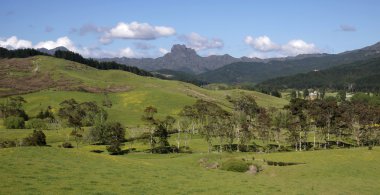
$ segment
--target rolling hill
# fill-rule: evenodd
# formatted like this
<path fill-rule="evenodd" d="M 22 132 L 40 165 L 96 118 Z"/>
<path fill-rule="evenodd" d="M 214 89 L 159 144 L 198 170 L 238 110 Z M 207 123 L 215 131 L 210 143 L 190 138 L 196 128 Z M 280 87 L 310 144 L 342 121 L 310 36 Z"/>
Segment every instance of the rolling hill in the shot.
<path fill-rule="evenodd" d="M 23 94 L 28 103 L 26 105 L 26 111 L 33 116 L 43 109 L 50 105 L 56 110 L 59 103 L 66 99 L 73 98 L 79 101 L 95 101 L 99 103 L 104 99 L 104 93 L 107 93 L 113 104 L 112 108 L 108 109 L 110 117 L 127 125 L 136 125 L 142 123 L 140 118 L 144 108 L 151 105 L 158 108 L 158 117 L 163 117 L 167 115 L 176 115 L 183 106 L 192 104 L 199 98 L 215 102 L 227 109 L 230 109 L 231 105 L 226 99 L 227 95 L 234 96 L 242 92 L 252 94 L 256 99 L 259 105 L 267 107 L 271 106 L 280 108 L 287 104 L 286 100 L 256 92 L 237 90 L 215 91 L 207 90 L 194 85 L 177 81 L 164 80 L 156 78 L 139 76 L 135 74 L 118 70 L 100 70 L 78 63 L 48 56 L 33 56 L 35 57 L 24 58 L 0 59 L 0 95 L 4 97 L 10 95 Z"/>

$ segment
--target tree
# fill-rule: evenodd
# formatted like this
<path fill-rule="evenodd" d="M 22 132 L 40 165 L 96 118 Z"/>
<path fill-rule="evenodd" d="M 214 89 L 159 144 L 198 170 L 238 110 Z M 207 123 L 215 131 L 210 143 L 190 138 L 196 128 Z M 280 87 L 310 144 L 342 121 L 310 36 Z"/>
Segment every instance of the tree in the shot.
<path fill-rule="evenodd" d="M 101 144 L 110 144 L 115 140 L 120 141 L 118 142 L 123 142 L 125 138 L 125 128 L 118 122 L 107 122 L 109 121 L 101 123 L 100 122 L 95 125 L 96 126 L 91 127 L 89 133 L 89 137 L 92 142 L 97 142 Z"/>
<path fill-rule="evenodd" d="M 151 150 L 153 153 L 153 149 L 155 145 L 154 134 L 154 127 L 156 124 L 156 120 L 154 117 L 154 116 L 157 112 L 157 108 L 156 108 L 152 106 L 149 106 L 145 108 L 144 111 L 142 118 L 142 119 L 146 124 L 148 127 L 150 138 L 150 144 Z"/>
<path fill-rule="evenodd" d="M 255 125 L 255 118 L 260 109 L 252 95 L 241 94 L 237 99 L 230 99 L 230 102 L 233 104 L 234 108 L 234 112 L 233 116 L 235 123 L 235 128 L 236 136 L 240 145 L 248 147 L 247 144 L 252 138 L 253 134 L 252 130 Z M 238 150 L 239 152 L 239 148 L 238 146 Z"/>
<path fill-rule="evenodd" d="M 182 131 L 184 135 L 184 146 L 187 147 L 189 138 L 191 139 L 191 135 L 195 133 L 195 127 L 197 123 L 198 117 L 196 113 L 196 108 L 195 110 L 194 106 L 186 106 L 181 110 L 180 114 L 179 112 L 180 119 L 178 122 L 178 130 L 179 130 L 177 138 L 177 146 L 179 150 L 180 144 L 180 137 Z"/>
<path fill-rule="evenodd" d="M 1 103 L 0 106 L 0 113 L 1 115 L 4 119 L 10 116 L 21 117 L 26 121 L 30 118 L 28 116 L 25 112 L 23 108 L 23 104 L 27 102 L 26 101 L 23 97 L 19 96 L 15 96 L 17 97 L 11 97 L 7 99 L 5 103 Z"/>
<path fill-rule="evenodd" d="M 23 129 L 25 126 L 24 118 L 16 116 L 10 116 L 4 119 L 4 124 L 7 129 Z"/>
<path fill-rule="evenodd" d="M 306 115 L 305 111 L 307 108 L 307 101 L 302 99 L 296 99 L 290 100 L 290 104 L 285 107 L 285 108 L 289 110 L 291 114 L 295 117 L 290 126 L 290 131 L 291 141 L 295 140 L 293 136 L 295 135 L 295 132 L 299 132 L 299 136 L 298 140 L 299 144 L 299 149 L 302 150 L 302 142 L 306 140 L 307 136 L 307 113 Z M 303 138 L 301 134 L 302 130 L 304 132 L 304 136 Z M 296 149 L 297 151 L 297 147 L 296 145 Z"/>
<path fill-rule="evenodd" d="M 208 152 L 211 152 L 213 138 L 218 136 L 217 135 L 217 131 L 219 130 L 221 117 L 222 118 L 226 117 L 228 116 L 228 112 L 224 111 L 221 107 L 214 103 L 206 101 L 200 99 L 196 101 L 196 103 L 191 107 L 193 107 L 195 115 L 191 116 L 197 121 L 199 129 L 199 134 L 205 139 L 208 144 Z"/>
<path fill-rule="evenodd" d="M 110 144 L 111 145 L 107 147 L 107 149 L 110 153 L 114 155 L 117 154 L 122 154 L 122 151 L 120 147 L 125 138 L 125 128 L 118 122 L 107 122 L 105 126 L 106 126 L 107 131 L 107 138 L 106 142 Z"/>
<path fill-rule="evenodd" d="M 271 137 L 270 127 L 271 125 L 271 121 L 270 117 L 267 112 L 263 107 L 262 109 L 260 109 L 258 116 L 258 132 L 259 136 L 263 142 L 265 140 L 267 144 L 268 144 Z"/>
<path fill-rule="evenodd" d="M 74 99 L 70 99 L 62 101 L 60 104 L 61 107 L 58 112 L 58 116 L 64 119 L 66 119 L 69 126 L 73 127 L 73 131 L 69 134 L 74 137 L 77 144 L 78 149 L 79 143 L 83 137 L 84 130 L 81 127 L 86 126 L 94 125 L 97 120 L 101 121 L 106 120 L 107 116 L 106 112 L 102 108 L 98 107 L 95 102 L 87 102 L 79 103 Z"/>
<path fill-rule="evenodd" d="M 44 133 L 40 130 L 34 130 L 32 134 L 31 134 L 27 137 L 22 140 L 22 145 L 27 146 L 45 146 L 46 144 L 46 137 Z"/>
<path fill-rule="evenodd" d="M 108 108 L 111 108 L 112 106 L 112 102 L 109 97 L 107 93 L 104 93 L 104 99 L 102 101 L 102 105 Z"/>
<path fill-rule="evenodd" d="M 290 99 L 296 99 L 297 97 L 297 92 L 294 90 L 292 90 L 290 94 Z"/>
<path fill-rule="evenodd" d="M 322 88 L 319 94 L 320 94 L 320 99 L 324 100 L 323 99 L 325 98 L 326 90 L 325 88 Z"/>
<path fill-rule="evenodd" d="M 308 89 L 304 89 L 303 93 L 303 97 L 305 100 L 308 96 L 309 98 L 309 93 Z"/>
<path fill-rule="evenodd" d="M 51 106 L 48 106 L 44 112 L 41 108 L 41 110 L 36 117 L 36 118 L 43 119 L 49 119 L 51 120 L 55 119 L 53 112 L 50 110 L 52 109 Z"/>
<path fill-rule="evenodd" d="M 342 90 L 339 90 L 336 97 L 338 98 L 336 99 L 340 102 L 342 102 L 346 100 L 346 91 Z"/>

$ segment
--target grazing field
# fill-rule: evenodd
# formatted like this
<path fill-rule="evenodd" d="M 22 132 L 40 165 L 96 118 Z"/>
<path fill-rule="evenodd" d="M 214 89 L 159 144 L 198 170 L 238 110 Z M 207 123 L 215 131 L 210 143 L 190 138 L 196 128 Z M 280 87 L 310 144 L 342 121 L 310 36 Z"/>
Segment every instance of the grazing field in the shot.
<path fill-rule="evenodd" d="M 3 179 L 0 185 L 0 194 L 93 194 L 215 194 L 334 194 L 375 194 L 380 191 L 379 178 L 380 170 L 378 166 L 380 162 L 380 150 L 376 148 L 370 152 L 364 148 L 332 150 L 308 152 L 298 152 L 263 154 L 244 153 L 224 154 L 209 154 L 203 153 L 158 155 L 142 153 L 133 153 L 121 156 L 111 156 L 107 154 L 97 154 L 89 152 L 91 147 L 85 147 L 78 149 L 66 149 L 54 147 L 25 147 L 23 148 L 9 148 L 0 150 L 0 174 Z M 201 167 L 198 163 L 199 159 L 206 158 L 222 161 L 229 158 L 250 158 L 254 156 L 258 161 L 262 159 L 283 161 L 302 162 L 306 164 L 282 167 L 276 166 L 264 166 L 264 170 L 256 175 L 218 170 L 211 170 Z"/>
<path fill-rule="evenodd" d="M 177 81 L 172 81 L 155 78 L 139 76 L 128 72 L 116 70 L 100 70 L 67 60 L 44 56 L 38 56 L 22 59 L 4 59 L 0 61 L 1 68 L 13 67 L 6 70 L 10 76 L 2 79 L 10 84 L 4 83 L 2 87 L 9 88 L 15 87 L 12 84 L 25 78 L 25 75 L 29 75 L 34 84 L 28 87 L 29 82 L 18 82 L 23 84 L 19 91 L 37 89 L 41 90 L 33 93 L 29 93 L 23 96 L 27 102 L 24 110 L 32 116 L 36 115 L 41 109 L 46 109 L 47 106 L 52 106 L 54 111 L 59 107 L 59 103 L 66 99 L 73 98 L 80 102 L 87 101 L 96 101 L 99 105 L 105 97 L 104 92 L 107 92 L 113 106 L 107 110 L 112 120 L 119 121 L 126 125 L 137 125 L 142 124 L 141 120 L 141 116 L 145 107 L 150 106 L 155 106 L 158 110 L 157 118 L 161 118 L 167 115 L 177 115 L 180 110 L 183 106 L 192 104 L 199 98 L 215 102 L 227 109 L 231 109 L 231 105 L 226 99 L 227 96 L 235 96 L 241 93 L 246 93 L 254 96 L 256 101 L 260 106 L 281 108 L 289 102 L 287 100 L 252 91 L 236 90 L 228 90 L 214 91 L 201 88 L 194 85 Z M 42 75 L 49 75 L 50 80 L 45 81 L 41 80 Z M 38 63 L 38 73 L 32 73 Z M 47 85 L 46 82 L 51 82 L 51 85 Z"/>

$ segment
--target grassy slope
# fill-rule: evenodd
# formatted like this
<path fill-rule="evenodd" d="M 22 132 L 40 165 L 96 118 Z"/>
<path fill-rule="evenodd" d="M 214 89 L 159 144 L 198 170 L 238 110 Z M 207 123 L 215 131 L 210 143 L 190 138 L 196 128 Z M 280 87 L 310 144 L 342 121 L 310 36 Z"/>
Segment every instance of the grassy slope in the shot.
<path fill-rule="evenodd" d="M 380 162 L 380 150 L 376 148 L 371 151 L 364 149 L 337 150 L 306 152 L 299 152 L 268 154 L 245 154 L 241 153 L 217 155 L 197 154 L 178 154 L 166 155 L 132 154 L 121 156 L 111 156 L 107 154 L 96 154 L 88 152 L 88 148 L 76 149 L 62 149 L 54 147 L 33 147 L 28 148 L 0 149 L 0 174 L 2 178 L 8 178 L 0 182 L 0 194 L 7 194 L 17 193 L 40 194 L 48 193 L 55 194 L 87 194 L 91 193 L 110 194 L 243 194 L 358 194 L 375 194 L 380 191 L 379 180 L 380 171 L 377 166 Z M 243 173 L 237 173 L 218 170 L 206 170 L 198 165 L 198 160 L 205 157 L 210 159 L 229 158 L 252 158 L 253 155 L 258 160 L 266 159 L 282 161 L 303 162 L 307 164 L 284 167 L 267 166 L 260 174 L 255 176 Z"/>
<path fill-rule="evenodd" d="M 371 151 L 364 149 L 336 150 L 309 152 L 298 152 L 267 154 L 251 154 L 245 153 L 223 154 L 201 154 L 207 150 L 206 142 L 196 135 L 190 142 L 190 147 L 198 153 L 189 154 L 154 155 L 141 153 L 135 153 L 122 156 L 111 156 L 105 153 L 101 154 L 89 153 L 93 149 L 99 149 L 104 150 L 105 146 L 93 146 L 82 143 L 79 149 L 69 149 L 57 148 L 58 144 L 66 140 L 70 128 L 57 131 L 45 131 L 48 143 L 53 147 L 31 147 L 0 149 L 0 178 L 4 178 L 0 184 L 0 194 L 100 194 L 264 194 L 375 194 L 380 191 L 378 176 L 380 172 L 378 165 L 380 161 L 380 151 L 377 147 Z M 124 85 L 131 86 L 131 91 L 109 94 L 114 106 L 109 110 L 110 118 L 121 121 L 128 125 L 142 124 L 139 119 L 144 107 L 150 105 L 156 106 L 161 114 L 176 114 L 183 105 L 190 104 L 195 101 L 194 96 L 213 100 L 226 107 L 229 106 L 225 99 L 225 95 L 234 95 L 241 91 L 209 91 L 185 83 L 141 77 L 129 73 L 117 71 L 101 71 L 76 64 L 77 69 L 67 69 L 66 64 L 73 63 L 48 57 L 38 57 L 37 61 L 40 65 L 41 71 L 51 71 L 58 77 L 76 78 L 76 80 L 90 86 L 102 87 Z M 217 160 L 228 158 L 253 158 L 260 160 L 264 159 L 280 161 L 304 162 L 307 164 L 285 167 L 266 167 L 263 172 L 255 176 L 242 173 L 238 173 L 216 170 L 206 170 L 198 165 L 198 160 L 204 157 Z M 50 105 L 57 109 L 59 101 L 72 97 L 80 101 L 93 101 L 102 102 L 102 94 L 48 90 L 25 95 L 27 101 L 26 108 L 28 113 L 36 114 L 40 109 Z M 253 92 L 246 92 L 255 95 L 258 103 L 263 106 L 273 106 L 280 107 L 286 104 L 285 100 Z M 5 130 L 0 121 L 0 138 L 19 139 L 29 134 L 32 130 Z M 140 150 L 149 147 L 139 142 L 132 145 Z M 175 144 L 175 134 L 170 139 L 171 144 Z"/>
<path fill-rule="evenodd" d="M 108 110 L 111 118 L 127 125 L 134 125 L 141 124 L 140 118 L 144 108 L 151 105 L 158 108 L 158 117 L 162 117 L 168 115 L 176 115 L 183 106 L 193 104 L 198 97 L 216 102 L 228 109 L 231 105 L 224 99 L 228 95 L 234 96 L 242 92 L 254 95 L 259 105 L 267 107 L 271 106 L 281 108 L 288 102 L 286 100 L 263 94 L 256 92 L 237 90 L 217 91 L 212 91 L 197 87 L 191 84 L 175 81 L 162 80 L 155 78 L 143 77 L 127 72 L 115 70 L 109 70 L 103 71 L 61 59 L 43 56 L 38 56 L 33 58 L 19 59 L 32 61 L 31 66 L 39 65 L 39 72 L 51 72 L 53 79 L 64 78 L 71 80 L 78 85 L 101 88 L 118 88 L 129 89 L 124 92 L 110 93 L 109 95 L 113 103 L 113 107 Z M 32 115 L 37 114 L 41 109 L 45 109 L 49 105 L 58 108 L 58 104 L 65 99 L 74 98 L 79 101 L 95 101 L 100 103 L 104 97 L 102 93 L 91 93 L 72 91 L 47 90 L 23 95 L 28 102 L 26 105 L 26 111 Z"/>

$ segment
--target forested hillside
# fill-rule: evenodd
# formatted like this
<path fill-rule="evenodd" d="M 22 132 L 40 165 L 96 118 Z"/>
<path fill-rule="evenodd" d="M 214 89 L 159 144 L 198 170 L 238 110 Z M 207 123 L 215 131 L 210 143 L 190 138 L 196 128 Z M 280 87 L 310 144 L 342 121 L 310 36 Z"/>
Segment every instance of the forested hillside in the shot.
<path fill-rule="evenodd" d="M 324 70 L 318 71 L 312 71 L 308 73 L 302 74 L 298 74 L 294 76 L 283 77 L 269 80 L 261 83 L 257 86 L 267 88 L 275 88 L 279 89 L 294 88 L 300 89 L 311 88 L 326 88 L 339 90 L 344 89 L 348 89 L 356 91 L 380 91 L 380 58 L 373 59 L 346 64 Z"/>

